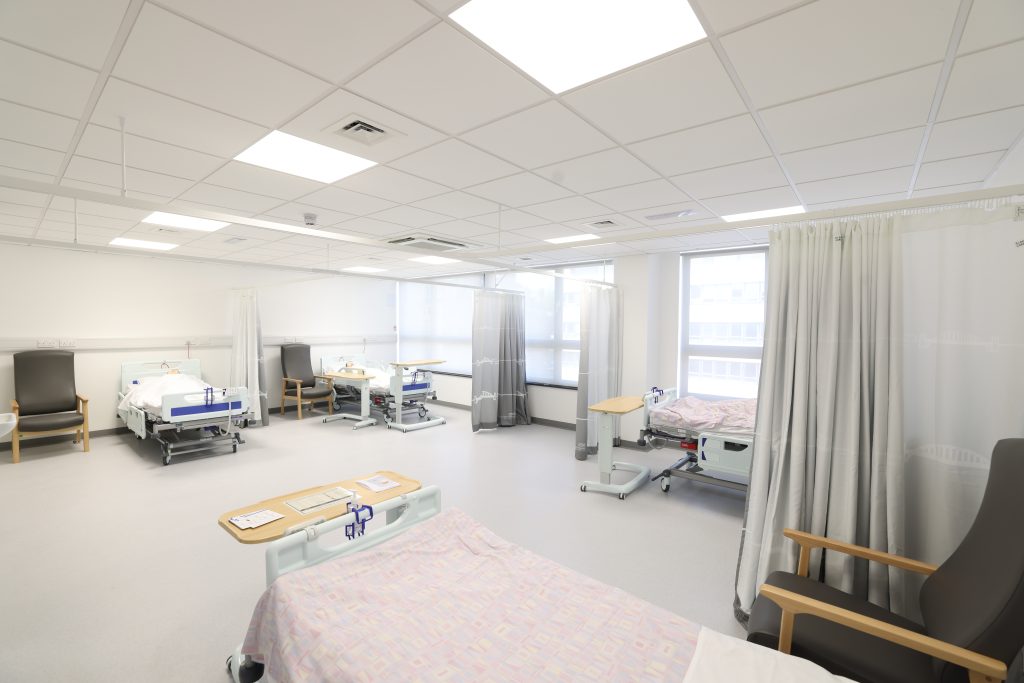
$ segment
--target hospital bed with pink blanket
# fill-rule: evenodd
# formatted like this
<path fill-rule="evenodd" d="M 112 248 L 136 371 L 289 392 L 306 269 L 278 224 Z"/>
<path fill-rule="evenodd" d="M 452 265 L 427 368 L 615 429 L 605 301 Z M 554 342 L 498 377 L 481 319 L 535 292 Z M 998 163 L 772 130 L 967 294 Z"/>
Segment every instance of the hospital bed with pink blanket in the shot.
<path fill-rule="evenodd" d="M 660 389 L 654 386 L 644 397 L 643 426 L 637 444 L 661 449 L 671 444 L 681 448 L 684 452 L 676 463 L 653 478 L 659 479 L 662 490 L 668 492 L 672 477 L 679 477 L 745 491 L 749 481 L 756 409 L 756 399 L 734 399 L 710 400 L 692 396 L 678 397 L 677 389 Z"/>

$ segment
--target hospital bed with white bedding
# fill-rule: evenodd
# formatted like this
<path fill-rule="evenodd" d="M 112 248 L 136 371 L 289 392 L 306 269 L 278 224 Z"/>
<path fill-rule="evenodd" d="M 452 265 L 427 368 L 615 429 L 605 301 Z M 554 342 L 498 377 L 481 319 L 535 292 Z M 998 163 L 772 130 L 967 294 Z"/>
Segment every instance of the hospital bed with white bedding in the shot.
<path fill-rule="evenodd" d="M 201 380 L 201 365 L 198 359 L 185 360 L 123 363 L 117 413 L 131 431 L 140 439 L 151 439 L 161 446 L 164 465 L 169 465 L 173 456 L 229 447 L 235 452 L 243 440 L 238 432 L 251 416 L 246 387 L 216 388 Z"/>
<path fill-rule="evenodd" d="M 383 363 L 368 362 L 363 356 L 330 356 L 321 358 L 321 373 L 332 378 L 336 393 L 336 409 L 341 410 L 346 406 L 359 405 L 359 416 L 343 413 L 324 418 L 324 422 L 346 419 L 357 419 L 354 429 L 377 423 L 371 416 L 372 411 L 379 413 L 388 428 L 407 432 L 447 423 L 443 417 L 429 417 L 425 401 L 437 398 L 433 383 L 433 372 L 420 370 L 418 366 L 440 364 L 444 361 L 434 359 Z"/>
<path fill-rule="evenodd" d="M 661 449 L 671 442 L 687 452 L 674 464 L 656 476 L 663 491 L 669 491 L 671 476 L 680 477 L 744 491 L 749 483 L 757 399 L 706 400 L 695 396 L 678 397 L 677 389 L 660 389 L 656 387 L 644 395 L 643 427 L 637 444 Z"/>

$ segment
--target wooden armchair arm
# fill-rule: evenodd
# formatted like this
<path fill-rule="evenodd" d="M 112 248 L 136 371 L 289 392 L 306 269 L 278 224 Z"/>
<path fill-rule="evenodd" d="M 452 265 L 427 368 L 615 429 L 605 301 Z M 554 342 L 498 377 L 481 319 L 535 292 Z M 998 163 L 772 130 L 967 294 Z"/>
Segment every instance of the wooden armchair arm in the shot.
<path fill-rule="evenodd" d="M 327 384 L 333 386 L 333 379 L 335 378 L 325 375 L 320 375 L 318 374 L 313 376 L 317 379 L 324 380 Z"/>
<path fill-rule="evenodd" d="M 291 378 L 287 377 L 282 377 L 282 381 L 285 383 L 289 382 L 293 382 L 297 384 L 300 389 L 303 381 L 300 379 Z"/>
<path fill-rule="evenodd" d="M 20 414 L 20 407 L 18 401 L 15 399 L 11 399 L 11 410 L 16 416 Z"/>
<path fill-rule="evenodd" d="M 87 404 L 89 399 L 80 394 L 76 394 L 76 398 L 78 402 L 83 404 Z"/>
<path fill-rule="evenodd" d="M 853 556 L 928 575 L 937 570 L 938 566 L 857 545 L 835 540 L 809 533 L 791 529 L 784 529 L 784 535 L 799 544 L 800 550 L 797 572 L 799 576 L 807 576 L 809 571 L 810 552 L 811 548 L 822 548 L 837 551 Z"/>
<path fill-rule="evenodd" d="M 778 650 L 789 654 L 792 643 L 793 620 L 796 614 L 809 614 L 917 651 L 968 669 L 970 683 L 993 683 L 1005 680 L 1007 675 L 1006 665 L 1001 661 L 922 634 L 774 586 L 765 584 L 761 586 L 760 595 L 775 602 L 782 610 Z"/>

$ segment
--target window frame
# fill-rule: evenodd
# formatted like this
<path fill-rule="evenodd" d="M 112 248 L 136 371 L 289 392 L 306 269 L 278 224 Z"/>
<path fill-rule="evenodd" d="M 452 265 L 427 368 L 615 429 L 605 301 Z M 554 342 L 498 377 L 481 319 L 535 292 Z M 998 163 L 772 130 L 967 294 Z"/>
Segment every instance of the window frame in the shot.
<path fill-rule="evenodd" d="M 761 360 L 763 355 L 763 335 L 761 346 L 742 346 L 690 344 L 689 339 L 690 298 L 689 291 L 691 265 L 692 259 L 752 253 L 764 253 L 765 315 L 767 311 L 768 275 L 768 245 L 758 245 L 744 248 L 686 252 L 680 254 L 679 300 L 680 304 L 678 340 L 679 356 L 677 378 L 679 396 L 691 395 L 707 399 L 735 398 L 711 394 L 691 393 L 688 388 L 689 365 L 691 357 L 751 360 Z M 766 321 L 762 318 L 762 328 Z"/>

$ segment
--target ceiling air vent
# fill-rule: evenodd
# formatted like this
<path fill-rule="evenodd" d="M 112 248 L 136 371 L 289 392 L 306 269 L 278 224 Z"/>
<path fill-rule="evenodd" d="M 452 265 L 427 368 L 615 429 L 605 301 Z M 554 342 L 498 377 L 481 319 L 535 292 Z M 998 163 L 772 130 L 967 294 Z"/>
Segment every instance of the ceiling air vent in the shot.
<path fill-rule="evenodd" d="M 470 245 L 452 240 L 420 235 L 411 235 L 390 240 L 386 243 L 393 245 L 410 247 L 432 252 L 443 252 L 467 248 Z"/>
<path fill-rule="evenodd" d="M 656 221 L 671 220 L 686 217 L 695 214 L 695 209 L 683 209 L 685 210 L 676 211 L 646 216 L 646 220 Z"/>
<path fill-rule="evenodd" d="M 606 219 L 605 220 L 601 220 L 590 223 L 588 225 L 596 229 L 608 229 L 614 227 L 618 227 L 619 224 L 614 221 L 615 220 Z"/>
<path fill-rule="evenodd" d="M 353 140 L 365 145 L 373 145 L 393 135 L 396 131 L 389 131 L 365 117 L 356 114 L 352 114 L 330 128 L 334 134 Z"/>

